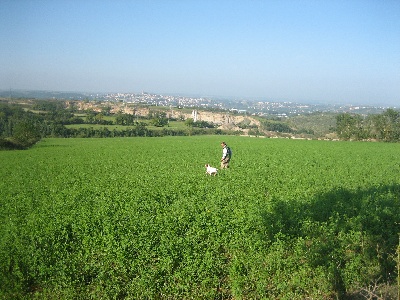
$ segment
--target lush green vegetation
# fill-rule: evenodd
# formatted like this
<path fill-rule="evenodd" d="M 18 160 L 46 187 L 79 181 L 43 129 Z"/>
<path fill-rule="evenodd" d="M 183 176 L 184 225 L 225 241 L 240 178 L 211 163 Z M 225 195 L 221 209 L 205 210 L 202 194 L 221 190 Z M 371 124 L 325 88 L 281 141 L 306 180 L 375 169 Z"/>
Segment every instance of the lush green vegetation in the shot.
<path fill-rule="evenodd" d="M 400 112 L 393 109 L 388 109 L 381 114 L 375 115 L 364 116 L 346 113 L 338 115 L 336 118 L 336 130 L 340 138 L 346 140 L 363 140 L 372 139 L 380 141 L 393 142 L 398 142 L 400 139 Z"/>
<path fill-rule="evenodd" d="M 110 106 L 105 106 L 101 112 L 96 112 L 92 110 L 81 112 L 72 106 L 67 108 L 65 102 L 56 101 L 30 100 L 22 101 L 17 104 L 0 103 L 0 149 L 25 149 L 30 147 L 42 138 L 49 137 L 62 137 L 66 138 L 77 137 L 83 138 L 102 137 L 135 137 L 139 136 L 150 137 L 169 136 L 208 135 L 213 134 L 217 135 L 224 134 L 238 134 L 243 133 L 219 129 L 211 123 L 200 121 L 185 122 L 181 120 L 167 119 L 165 111 L 150 110 L 149 116 L 141 117 L 122 113 L 110 114 Z"/>
<path fill-rule="evenodd" d="M 316 113 L 300 115 L 291 117 L 287 120 L 288 125 L 296 131 L 296 132 L 304 134 L 306 136 L 324 137 L 329 134 L 335 131 L 337 113 L 328 113 L 316 112 Z"/>
<path fill-rule="evenodd" d="M 78 102 L 50 100 L 27 100 L 19 100 L 12 104 L 0 103 L 0 149 L 26 149 L 33 145 L 42 138 L 49 137 L 78 137 L 82 138 L 103 137 L 133 137 L 142 136 L 149 137 L 172 136 L 209 135 L 233 134 L 240 135 L 246 131 L 248 135 L 263 136 L 275 136 L 309 138 L 323 138 L 351 140 L 371 140 L 391 142 L 398 142 L 400 138 L 400 112 L 392 109 L 387 110 L 381 114 L 365 116 L 348 114 L 316 113 L 286 118 L 279 118 L 251 117 L 258 121 L 259 125 L 252 123 L 249 118 L 243 120 L 230 130 L 226 129 L 220 129 L 215 123 L 204 121 L 195 121 L 191 118 L 185 118 L 181 115 L 178 119 L 167 116 L 167 107 L 152 107 L 146 116 L 123 113 L 122 111 L 111 113 L 111 107 L 109 103 L 100 103 L 85 111 L 79 109 Z"/>
<path fill-rule="evenodd" d="M 215 136 L 193 136 L 189 137 L 91 139 L 44 139 L 27 151 L 0 151 L 0 177 L 0 299 L 307 299 L 332 299 L 358 296 L 362 300 L 374 294 L 396 295 L 396 265 L 400 216 L 400 165 L 398 159 L 399 145 L 390 143 L 339 142 L 252 138 L 229 136 L 223 138 L 233 150 L 231 169 L 220 170 L 217 177 L 205 176 L 205 162 L 218 167 L 221 150 L 219 144 L 222 138 Z"/>

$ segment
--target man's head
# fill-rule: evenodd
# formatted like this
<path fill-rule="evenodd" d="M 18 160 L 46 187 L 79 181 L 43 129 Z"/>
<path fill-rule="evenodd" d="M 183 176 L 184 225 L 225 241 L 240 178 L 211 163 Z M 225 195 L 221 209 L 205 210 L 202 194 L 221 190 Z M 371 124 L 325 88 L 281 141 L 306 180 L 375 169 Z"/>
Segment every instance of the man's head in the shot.
<path fill-rule="evenodd" d="M 221 144 L 222 147 L 225 147 L 226 145 L 225 141 L 224 143 L 223 141 Z"/>

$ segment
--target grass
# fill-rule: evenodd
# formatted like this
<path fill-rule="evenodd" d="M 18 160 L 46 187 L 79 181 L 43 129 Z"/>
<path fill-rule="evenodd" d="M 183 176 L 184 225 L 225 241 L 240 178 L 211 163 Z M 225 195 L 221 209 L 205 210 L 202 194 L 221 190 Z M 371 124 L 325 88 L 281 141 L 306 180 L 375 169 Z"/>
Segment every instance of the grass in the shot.
<path fill-rule="evenodd" d="M 199 299 L 257 299 L 261 298 L 300 299 L 308 298 L 332 299 L 346 295 L 358 295 L 373 282 L 396 286 L 396 263 L 400 217 L 400 169 L 398 144 L 291 140 L 287 139 L 263 139 L 233 136 L 194 136 L 190 137 L 87 139 L 45 139 L 27 151 L 0 151 L 0 195 L 2 202 L 0 209 L 0 296 L 4 298 L 52 298 Z M 204 164 L 219 165 L 221 138 L 233 149 L 232 168 L 220 171 L 217 177 L 206 176 Z"/>

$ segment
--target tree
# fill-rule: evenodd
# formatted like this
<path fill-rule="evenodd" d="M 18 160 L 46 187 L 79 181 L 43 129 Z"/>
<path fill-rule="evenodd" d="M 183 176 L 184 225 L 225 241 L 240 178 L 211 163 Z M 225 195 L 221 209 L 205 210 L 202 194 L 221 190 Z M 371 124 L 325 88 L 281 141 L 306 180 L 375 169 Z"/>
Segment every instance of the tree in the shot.
<path fill-rule="evenodd" d="M 275 122 L 266 121 L 262 122 L 262 125 L 265 130 L 278 132 L 285 133 L 292 133 L 293 131 L 290 127 L 290 126 L 282 122 Z"/>
<path fill-rule="evenodd" d="M 155 113 L 151 113 L 151 122 L 154 126 L 161 127 L 162 127 L 168 124 L 168 119 L 165 112 L 153 112 Z"/>
<path fill-rule="evenodd" d="M 101 124 L 104 117 L 105 116 L 101 113 L 99 113 L 95 115 L 95 120 L 97 124 Z"/>
<path fill-rule="evenodd" d="M 215 127 L 214 124 L 206 121 L 195 121 L 197 122 L 193 122 L 193 127 L 204 128 L 213 128 Z"/>
<path fill-rule="evenodd" d="M 372 116 L 370 122 L 372 123 L 371 127 L 373 128 L 373 133 L 377 139 L 389 142 L 398 141 L 400 140 L 400 112 L 396 111 L 392 109 L 387 109 L 384 113 L 377 115 Z"/>
<path fill-rule="evenodd" d="M 353 116 L 348 113 L 341 113 L 343 114 L 339 114 L 336 118 L 336 131 L 339 137 L 343 139 L 350 139 L 356 135 L 360 126 L 361 121 L 361 117 L 357 115 Z"/>
<path fill-rule="evenodd" d="M 138 136 L 147 136 L 148 131 L 146 127 L 146 123 L 142 122 L 138 123 L 135 127 L 135 135 Z"/>
<path fill-rule="evenodd" d="M 192 118 L 187 118 L 185 121 L 185 125 L 188 126 L 189 130 L 188 132 L 190 136 L 192 133 L 194 123 L 194 119 Z"/>
<path fill-rule="evenodd" d="M 194 119 L 192 118 L 187 118 L 185 121 L 185 125 L 189 127 L 193 127 L 194 123 Z"/>
<path fill-rule="evenodd" d="M 13 131 L 13 139 L 19 144 L 24 147 L 28 147 L 34 144 L 38 141 L 40 140 L 41 136 L 40 132 L 38 128 L 34 123 L 29 120 L 24 120 L 20 121 L 14 126 Z"/>
<path fill-rule="evenodd" d="M 86 117 L 86 123 L 90 123 L 91 124 L 95 122 L 95 112 L 93 111 L 88 111 Z"/>
<path fill-rule="evenodd" d="M 106 116 L 109 116 L 111 113 L 111 106 L 109 105 L 107 106 L 102 108 L 102 109 L 101 113 Z"/>

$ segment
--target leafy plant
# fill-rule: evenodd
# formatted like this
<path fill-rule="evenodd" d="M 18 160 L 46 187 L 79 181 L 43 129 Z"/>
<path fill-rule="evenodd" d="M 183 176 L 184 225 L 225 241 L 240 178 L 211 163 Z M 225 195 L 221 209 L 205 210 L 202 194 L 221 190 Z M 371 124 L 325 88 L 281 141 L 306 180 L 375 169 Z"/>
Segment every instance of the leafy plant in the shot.
<path fill-rule="evenodd" d="M 217 177 L 205 176 L 204 163 L 217 166 L 221 155 L 219 136 L 193 136 L 189 137 L 90 139 L 44 139 L 27 151 L 0 151 L 0 198 L 0 298 L 67 298 L 182 299 L 191 298 L 210 299 L 277 299 L 334 299 L 348 296 L 363 297 L 373 282 L 375 292 L 384 293 L 383 287 L 394 288 L 398 279 L 396 259 L 400 218 L 400 198 L 399 165 L 393 162 L 399 151 L 399 145 L 386 143 L 338 142 L 256 138 L 225 136 L 224 140 L 236 150 L 230 169 L 220 170 Z"/>

